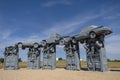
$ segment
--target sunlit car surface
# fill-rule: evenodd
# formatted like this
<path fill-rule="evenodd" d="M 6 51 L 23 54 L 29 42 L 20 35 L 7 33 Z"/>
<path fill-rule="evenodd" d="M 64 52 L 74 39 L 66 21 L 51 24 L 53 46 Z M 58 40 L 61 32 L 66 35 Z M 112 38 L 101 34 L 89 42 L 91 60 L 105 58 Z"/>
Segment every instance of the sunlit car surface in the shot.
<path fill-rule="evenodd" d="M 88 27 L 87 27 L 81 30 L 79 34 L 75 35 L 75 38 L 78 40 L 83 40 L 89 38 L 93 38 L 100 35 L 107 35 L 113 32 L 112 31 L 110 28 L 109 28 L 101 26 L 90 26 Z"/>

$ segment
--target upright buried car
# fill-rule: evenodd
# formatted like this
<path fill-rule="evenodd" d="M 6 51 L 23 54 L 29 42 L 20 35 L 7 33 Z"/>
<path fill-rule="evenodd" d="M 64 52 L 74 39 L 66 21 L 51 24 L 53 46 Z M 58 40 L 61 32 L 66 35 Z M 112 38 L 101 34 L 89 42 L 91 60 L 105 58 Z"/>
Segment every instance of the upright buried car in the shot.
<path fill-rule="evenodd" d="M 7 70 L 13 70 L 18 69 L 18 55 L 19 57 L 18 52 L 18 47 L 16 46 L 9 46 L 5 48 L 4 55 L 4 69 Z"/>
<path fill-rule="evenodd" d="M 86 28 L 82 30 L 81 31 L 78 36 L 78 40 L 81 40 L 79 41 L 84 42 L 84 48 L 86 49 L 87 63 L 88 70 L 97 71 L 103 71 L 103 72 L 108 70 L 107 61 L 105 49 L 104 39 L 105 35 L 107 35 L 111 33 L 113 31 L 110 29 L 105 27 L 99 26 L 101 27 L 95 27 L 91 26 L 91 27 Z"/>
<path fill-rule="evenodd" d="M 87 55 L 87 65 L 88 65 L 88 70 L 93 70 L 93 71 L 107 71 L 108 68 L 107 68 L 107 60 L 106 59 L 105 47 L 104 46 L 105 44 L 104 44 L 104 37 L 105 37 L 105 35 L 108 35 L 109 34 L 112 33 L 112 30 L 110 28 L 104 27 L 103 26 L 90 26 L 83 29 L 80 31 L 80 33 L 76 35 L 72 36 L 63 37 L 61 38 L 59 43 L 60 43 L 60 45 L 65 45 L 65 50 L 67 54 L 72 53 L 73 58 L 68 56 L 68 57 L 66 57 L 67 62 L 68 66 L 67 66 L 68 68 L 67 69 L 75 69 L 75 68 L 73 68 L 74 66 L 71 66 L 73 64 L 76 66 L 76 63 L 75 62 L 79 63 L 80 56 L 79 56 L 79 47 L 76 46 L 78 45 L 78 42 L 84 43 L 84 46 L 86 50 L 86 53 L 87 53 L 86 55 Z M 74 57 L 75 54 L 74 51 L 78 53 L 76 53 L 77 57 Z M 69 65 L 70 65 L 70 67 L 72 67 L 72 68 L 69 68 Z M 71 59 L 73 62 L 70 62 Z M 80 69 L 78 65 L 78 69 Z M 74 41 L 76 44 L 74 44 Z M 77 60 L 75 61 L 75 60 Z M 72 42 L 73 42 L 73 43 Z M 77 43 L 76 42 L 77 42 Z M 71 56 L 71 55 L 70 56 Z M 78 64 L 79 65 L 79 64 Z"/>

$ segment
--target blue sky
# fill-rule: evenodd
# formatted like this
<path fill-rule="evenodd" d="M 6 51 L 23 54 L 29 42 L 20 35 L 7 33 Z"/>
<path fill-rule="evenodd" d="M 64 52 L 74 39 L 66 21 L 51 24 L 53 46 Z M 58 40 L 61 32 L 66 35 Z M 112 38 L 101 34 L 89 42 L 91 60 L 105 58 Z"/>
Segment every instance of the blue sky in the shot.
<path fill-rule="evenodd" d="M 0 0 L 0 57 L 3 57 L 3 53 L 4 49 L 5 46 L 12 45 L 19 41 L 40 41 L 50 36 L 50 34 L 56 32 L 62 35 L 73 35 L 79 33 L 79 31 L 83 28 L 87 26 L 94 25 L 98 26 L 102 25 L 113 29 L 113 33 L 105 37 L 106 45 L 106 50 L 107 58 L 114 59 L 120 59 L 120 25 L 120 1 L 118 0 Z M 62 48 L 58 46 L 57 49 L 57 57 L 61 57 L 65 58 L 65 54 Z M 26 54 L 27 50 L 25 51 L 20 51 L 20 57 L 24 60 L 28 59 L 27 58 Z M 85 51 L 82 46 L 81 44 L 80 46 L 81 58 L 85 60 Z"/>

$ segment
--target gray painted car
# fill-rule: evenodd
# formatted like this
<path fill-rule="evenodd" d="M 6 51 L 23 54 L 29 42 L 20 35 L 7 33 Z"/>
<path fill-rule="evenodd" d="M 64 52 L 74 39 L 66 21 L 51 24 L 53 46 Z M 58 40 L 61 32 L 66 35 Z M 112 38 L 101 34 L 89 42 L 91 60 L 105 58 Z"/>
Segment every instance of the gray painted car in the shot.
<path fill-rule="evenodd" d="M 35 47 L 33 48 L 38 48 L 42 45 L 40 43 L 36 42 L 19 42 L 15 44 L 20 48 L 25 49 L 26 48 L 30 48 Z"/>
<path fill-rule="evenodd" d="M 112 33 L 112 32 L 111 28 L 109 28 L 101 26 L 90 26 L 88 27 L 87 27 L 81 30 L 80 33 L 74 36 L 77 40 L 81 41 L 88 38 L 93 38 L 100 35 L 107 35 L 111 33 Z"/>

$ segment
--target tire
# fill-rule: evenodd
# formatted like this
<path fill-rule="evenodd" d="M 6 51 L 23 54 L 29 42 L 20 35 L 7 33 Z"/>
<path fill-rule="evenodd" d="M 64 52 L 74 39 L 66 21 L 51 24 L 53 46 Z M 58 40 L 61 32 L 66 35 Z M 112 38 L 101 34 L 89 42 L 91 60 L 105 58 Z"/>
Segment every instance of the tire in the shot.
<path fill-rule="evenodd" d="M 19 48 L 22 48 L 23 46 L 22 42 L 19 42 L 18 45 Z"/>
<path fill-rule="evenodd" d="M 65 43 L 65 41 L 64 40 L 60 40 L 59 44 L 62 45 L 66 44 Z"/>
<path fill-rule="evenodd" d="M 74 43 L 78 43 L 77 42 L 75 38 L 72 38 L 72 42 Z"/>
<path fill-rule="evenodd" d="M 91 39 L 96 38 L 96 33 L 93 31 L 92 30 L 89 34 L 89 36 Z"/>
<path fill-rule="evenodd" d="M 43 40 L 42 42 L 42 46 L 46 46 L 47 44 L 46 40 Z"/>
<path fill-rule="evenodd" d="M 34 43 L 33 46 L 34 48 L 38 48 L 39 46 L 39 44 L 38 43 Z"/>

